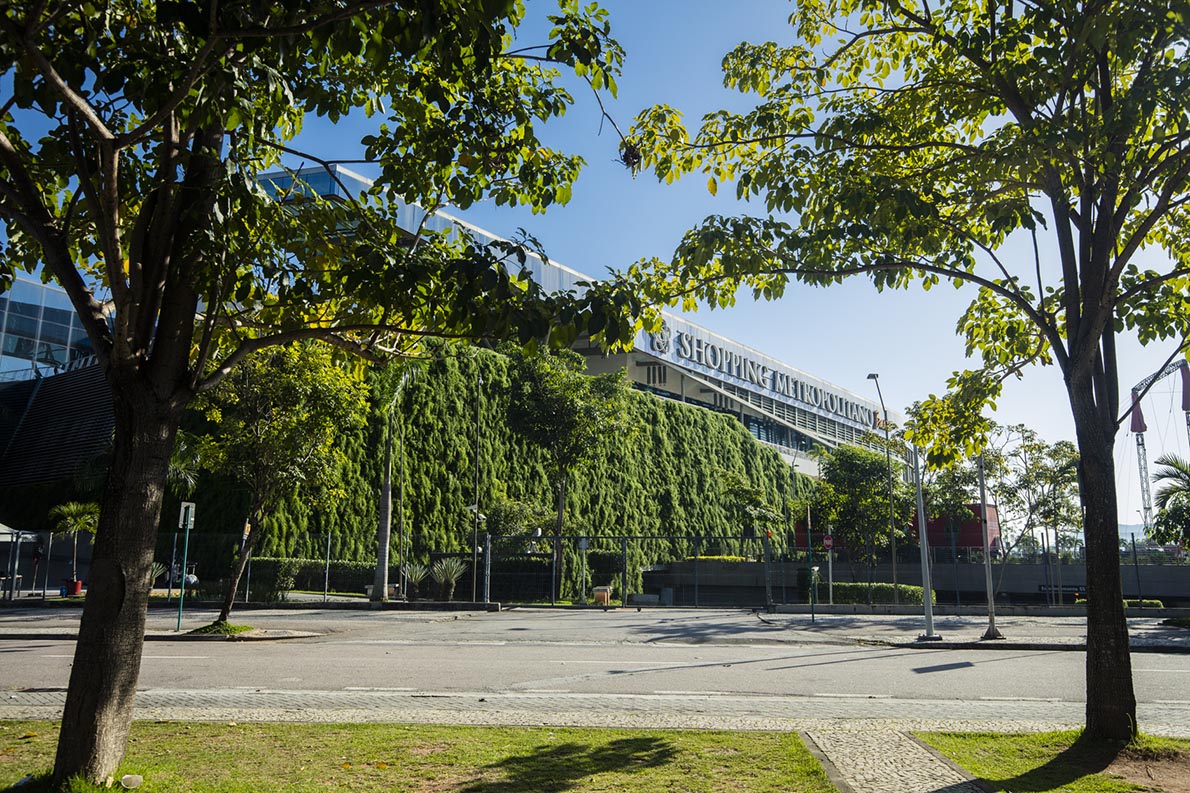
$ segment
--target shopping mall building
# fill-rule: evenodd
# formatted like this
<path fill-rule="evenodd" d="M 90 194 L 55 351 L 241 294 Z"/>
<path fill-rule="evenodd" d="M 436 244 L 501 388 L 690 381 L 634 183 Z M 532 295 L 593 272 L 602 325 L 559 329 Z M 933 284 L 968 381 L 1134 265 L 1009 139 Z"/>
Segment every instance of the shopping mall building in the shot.
<path fill-rule="evenodd" d="M 840 445 L 870 445 L 872 431 L 882 426 L 882 411 L 877 403 L 704 328 L 681 316 L 666 312 L 662 326 L 657 333 L 640 332 L 630 353 L 610 355 L 590 344 L 577 347 L 588 356 L 588 370 L 596 374 L 624 368 L 636 388 L 660 396 L 736 416 L 759 441 L 776 449 L 801 472 L 817 475 L 817 459 L 807 452 L 816 447 L 834 448 Z M 369 180 L 339 166 L 330 173 L 319 167 L 298 172 L 308 189 L 324 196 L 347 197 L 368 187 Z M 547 292 L 582 289 L 578 284 L 595 279 L 560 264 L 530 255 L 527 264 L 535 279 Z M 424 227 L 449 234 L 468 233 L 482 243 L 498 239 L 494 234 L 440 211 L 428 220 Z M 401 225 L 409 230 L 421 227 L 424 211 L 417 206 L 401 206 Z M 291 190 L 291 179 L 287 174 L 263 177 L 278 190 Z M 894 413 L 891 420 L 900 424 L 900 417 Z"/>
<path fill-rule="evenodd" d="M 693 323 L 681 315 L 665 313 L 662 327 L 655 333 L 640 332 L 632 352 L 608 356 L 591 344 L 579 344 L 595 374 L 624 368 L 633 384 L 640 390 L 737 417 L 759 441 L 776 449 L 800 471 L 813 475 L 817 473 L 816 458 L 807 453 L 815 447 L 833 448 L 843 444 L 866 445 L 882 417 L 879 404 Z M 0 298 L 0 381 L 28 381 L 91 367 L 94 361 L 90 345 L 62 290 L 19 274 L 7 294 Z M 347 197 L 365 189 L 370 181 L 340 166 L 330 173 L 319 167 L 298 172 L 305 188 L 325 196 Z M 556 263 L 531 256 L 526 264 L 545 291 L 580 289 L 578 282 L 594 279 Z M 497 239 L 493 234 L 444 213 L 437 213 L 425 226 L 449 234 L 469 233 L 481 243 Z M 415 206 L 401 206 L 402 225 L 410 230 L 421 227 L 424 211 Z M 285 173 L 263 177 L 274 190 L 290 190 L 291 177 Z M 31 400 L 43 389 L 28 389 Z M 96 386 L 101 378 L 85 377 Z M 20 439 L 8 438 L 9 448 Z"/>

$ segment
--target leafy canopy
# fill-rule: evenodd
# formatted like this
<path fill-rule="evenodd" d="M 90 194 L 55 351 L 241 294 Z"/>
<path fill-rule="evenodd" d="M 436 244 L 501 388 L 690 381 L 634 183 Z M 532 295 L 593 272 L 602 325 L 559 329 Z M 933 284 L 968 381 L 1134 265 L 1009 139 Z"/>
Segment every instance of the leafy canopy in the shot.
<path fill-rule="evenodd" d="M 579 75 L 596 90 L 614 93 L 622 55 L 602 9 L 561 0 L 548 43 L 515 49 L 514 33 L 527 14 L 520 0 L 424 0 L 414 3 L 315 0 L 291 5 L 253 0 L 226 3 L 136 2 L 57 4 L 20 0 L 7 4 L 0 30 L 0 214 L 7 227 L 0 279 L 10 280 L 17 267 L 65 287 L 99 358 L 117 380 L 145 375 L 161 390 L 206 391 L 249 354 L 267 345 L 314 337 L 374 356 L 411 352 L 424 336 L 544 338 L 564 307 L 572 325 L 589 319 L 590 309 L 571 297 L 548 298 L 521 273 L 522 249 L 499 243 L 489 246 L 403 228 L 400 201 L 434 209 L 486 199 L 540 209 L 566 201 L 582 161 L 543 143 L 539 125 L 563 114 L 575 98 L 558 82 L 564 69 Z M 329 198 L 287 178 L 262 184 L 261 174 L 278 168 L 284 153 L 324 167 L 330 159 L 291 148 L 307 117 L 318 114 L 336 122 L 352 112 L 375 118 L 375 131 L 360 142 L 381 178 L 361 197 L 340 184 Z"/>
<path fill-rule="evenodd" d="M 1160 485 L 1155 494 L 1155 504 L 1159 510 L 1149 539 L 1163 543 L 1190 544 L 1190 460 L 1173 455 L 1163 455 L 1156 460 L 1157 467 L 1153 480 Z"/>
<path fill-rule="evenodd" d="M 570 350 L 561 350 L 556 353 L 520 353 L 510 349 L 514 367 L 510 384 L 508 421 L 512 430 L 545 451 L 561 479 L 573 468 L 583 465 L 603 448 L 605 440 L 618 436 L 622 439 L 635 429 L 628 409 L 630 389 L 623 371 L 591 376 L 585 375 L 586 363 L 582 355 Z"/>
<path fill-rule="evenodd" d="M 234 480 L 250 492 L 254 521 L 263 517 L 260 513 L 300 487 L 304 499 L 323 504 L 336 496 L 339 468 L 345 454 L 339 436 L 363 428 L 367 415 L 366 386 L 334 363 L 329 349 L 307 343 L 271 348 L 250 358 L 214 390 L 203 395 L 195 405 L 207 421 L 206 431 L 197 437 L 198 458 L 204 467 Z"/>
<path fill-rule="evenodd" d="M 980 368 L 953 377 L 949 397 L 930 397 L 915 435 L 937 462 L 977 450 L 990 429 L 980 410 L 998 397 L 1001 381 L 1032 362 L 1056 363 L 1079 394 L 1092 392 L 1098 433 L 1113 436 L 1119 413 L 1114 334 L 1131 328 L 1143 342 L 1172 340 L 1183 349 L 1190 331 L 1190 250 L 1184 234 L 1190 190 L 1190 62 L 1186 58 L 1190 5 L 1184 2 L 942 3 L 814 0 L 793 7 L 787 41 L 739 44 L 723 61 L 724 85 L 757 98 L 752 110 L 709 112 L 692 131 L 677 109 L 659 105 L 641 113 L 629 137 L 646 167 L 666 181 L 701 171 L 712 193 L 732 181 L 737 197 L 763 205 L 758 215 L 711 216 L 687 233 L 670 261 L 647 261 L 630 268 L 624 278 L 661 301 L 730 306 L 742 286 L 759 298 L 779 299 L 792 281 L 822 286 L 863 274 L 880 289 L 972 283 L 979 292 L 956 326 Z M 1054 255 L 1007 256 L 1004 245 L 1014 232 L 1025 242 L 1048 234 Z"/>

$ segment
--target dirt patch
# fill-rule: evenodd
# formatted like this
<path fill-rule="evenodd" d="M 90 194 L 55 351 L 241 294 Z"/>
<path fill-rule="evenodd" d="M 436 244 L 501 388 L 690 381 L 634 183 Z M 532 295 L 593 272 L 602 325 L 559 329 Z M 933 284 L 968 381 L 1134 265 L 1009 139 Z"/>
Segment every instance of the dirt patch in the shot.
<path fill-rule="evenodd" d="M 1120 777 L 1155 793 L 1190 793 L 1190 755 L 1172 755 L 1156 756 L 1134 755 L 1126 751 L 1114 760 L 1104 773 Z"/>

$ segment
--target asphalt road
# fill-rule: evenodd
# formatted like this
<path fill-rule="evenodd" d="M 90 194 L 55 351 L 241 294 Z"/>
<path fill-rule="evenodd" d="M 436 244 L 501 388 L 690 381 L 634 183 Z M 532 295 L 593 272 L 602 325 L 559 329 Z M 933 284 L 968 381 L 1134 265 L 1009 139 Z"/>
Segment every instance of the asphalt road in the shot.
<path fill-rule="evenodd" d="M 322 635 L 276 642 L 152 641 L 145 644 L 140 688 L 191 690 L 237 688 L 306 691 L 370 690 L 634 695 L 709 694 L 970 701 L 1056 701 L 1075 703 L 1084 701 L 1083 653 L 1066 651 L 907 649 L 856 644 L 856 634 L 899 635 L 915 631 L 914 618 L 857 619 L 821 616 L 812 626 L 805 617 L 777 620 L 743 612 L 595 612 L 527 610 L 487 615 L 350 611 L 243 611 L 236 618 L 262 628 L 305 630 Z M 52 638 L 54 626 L 66 631 L 75 617 L 58 611 L 4 615 L 0 622 L 0 685 L 9 690 L 65 687 L 74 643 Z M 1190 654 L 1144 653 L 1133 656 L 1134 681 L 1139 702 L 1190 708 Z M 1010 620 L 1003 622 L 1006 632 L 1075 636 L 1082 628 L 1082 620 L 1049 619 L 1031 624 Z M 978 621 L 940 621 L 939 632 L 959 638 L 982 626 Z M 173 629 L 176 615 L 154 611 L 149 628 Z M 188 612 L 185 627 L 210 621 L 208 612 Z M 27 639 L 5 640 L 4 635 L 23 628 Z M 28 638 L 33 629 L 46 630 L 46 639 Z"/>

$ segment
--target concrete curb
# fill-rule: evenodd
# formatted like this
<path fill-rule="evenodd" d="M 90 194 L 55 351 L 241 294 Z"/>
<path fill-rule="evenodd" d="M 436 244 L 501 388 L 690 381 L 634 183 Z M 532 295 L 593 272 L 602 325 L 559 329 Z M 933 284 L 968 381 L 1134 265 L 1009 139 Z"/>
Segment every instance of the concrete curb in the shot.
<path fill-rule="evenodd" d="M 876 639 L 862 641 L 866 643 L 882 645 L 899 648 L 925 650 L 1004 650 L 1027 651 L 1070 651 L 1085 652 L 1086 646 L 1085 642 L 1069 643 L 1041 642 L 1021 642 L 1006 640 L 978 640 L 919 642 L 921 641 L 890 641 Z M 1130 647 L 1131 653 L 1153 653 L 1190 654 L 1190 646 L 1180 645 L 1137 644 Z"/>
<path fill-rule="evenodd" d="M 196 635 L 187 633 L 165 632 L 146 633 L 144 641 L 202 642 L 221 641 L 240 641 L 247 642 L 274 641 L 320 637 L 326 634 L 303 631 L 270 630 L 256 629 L 239 634 L 219 635 Z M 71 632 L 15 632 L 11 633 L 0 633 L 0 641 L 77 641 L 77 633 Z"/>

